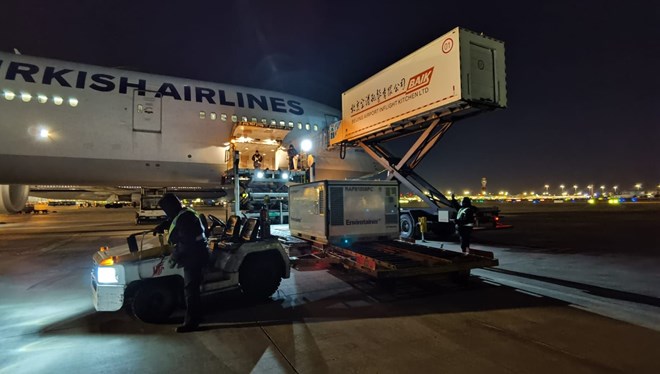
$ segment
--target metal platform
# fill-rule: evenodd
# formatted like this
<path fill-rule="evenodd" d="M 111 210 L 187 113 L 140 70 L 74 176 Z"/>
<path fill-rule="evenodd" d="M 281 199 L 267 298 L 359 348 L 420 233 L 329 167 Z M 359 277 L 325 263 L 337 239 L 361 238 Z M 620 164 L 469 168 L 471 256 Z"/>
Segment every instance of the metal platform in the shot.
<path fill-rule="evenodd" d="M 302 267 L 316 265 L 321 262 L 338 263 L 348 268 L 360 271 L 378 279 L 411 277 L 426 275 L 458 273 L 469 274 L 469 270 L 475 268 L 493 267 L 499 264 L 492 252 L 473 250 L 469 256 L 461 253 L 397 240 L 391 241 L 360 242 L 344 245 L 317 243 L 291 236 L 287 226 L 283 225 L 277 225 L 271 228 L 272 235 L 277 236 L 289 254 L 294 265 Z"/>

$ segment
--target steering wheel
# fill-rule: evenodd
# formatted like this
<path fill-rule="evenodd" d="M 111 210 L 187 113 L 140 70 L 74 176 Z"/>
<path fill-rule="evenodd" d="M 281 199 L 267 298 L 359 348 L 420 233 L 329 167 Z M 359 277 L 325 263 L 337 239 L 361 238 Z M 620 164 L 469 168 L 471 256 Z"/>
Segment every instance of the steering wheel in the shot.
<path fill-rule="evenodd" d="M 221 220 L 215 216 L 210 214 L 209 213 L 208 218 L 211 222 L 211 226 L 210 231 L 213 232 L 213 229 L 218 226 L 222 227 L 223 229 L 226 228 L 226 224 Z"/>

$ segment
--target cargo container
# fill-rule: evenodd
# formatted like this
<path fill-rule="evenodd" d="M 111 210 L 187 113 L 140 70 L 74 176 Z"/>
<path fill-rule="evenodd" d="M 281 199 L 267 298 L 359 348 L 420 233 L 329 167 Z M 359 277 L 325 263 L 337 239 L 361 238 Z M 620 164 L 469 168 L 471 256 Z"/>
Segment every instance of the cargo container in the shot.
<path fill-rule="evenodd" d="M 289 186 L 289 223 L 291 235 L 320 243 L 341 243 L 346 244 L 355 242 L 396 239 L 399 235 L 398 183 L 394 181 L 327 180 Z"/>

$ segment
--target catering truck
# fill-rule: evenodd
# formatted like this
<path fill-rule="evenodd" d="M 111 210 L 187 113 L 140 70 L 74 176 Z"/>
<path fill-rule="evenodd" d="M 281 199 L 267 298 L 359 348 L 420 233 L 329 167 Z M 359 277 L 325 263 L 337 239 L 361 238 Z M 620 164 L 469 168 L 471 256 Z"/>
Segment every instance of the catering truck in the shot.
<path fill-rule="evenodd" d="M 453 233 L 456 210 L 449 199 L 414 171 L 416 167 L 456 121 L 488 111 L 505 108 L 507 103 L 506 93 L 504 43 L 490 37 L 461 28 L 456 28 L 343 93 L 342 98 L 342 120 L 330 128 L 330 145 L 339 148 L 340 155 L 346 152 L 347 147 L 360 147 L 385 169 L 386 173 L 382 173 L 384 179 L 400 181 L 402 188 L 418 196 L 425 205 L 419 208 L 400 207 L 400 224 L 402 237 L 412 239 L 419 234 L 417 229 L 420 218 L 424 217 L 430 230 L 444 235 Z M 415 134 L 419 137 L 404 155 L 394 155 L 384 146 L 386 142 Z M 478 226 L 497 228 L 499 210 L 495 208 L 481 208 L 477 214 Z M 465 156 L 469 156 L 470 148 L 464 147 Z M 442 177 L 442 170 L 437 171 Z"/>

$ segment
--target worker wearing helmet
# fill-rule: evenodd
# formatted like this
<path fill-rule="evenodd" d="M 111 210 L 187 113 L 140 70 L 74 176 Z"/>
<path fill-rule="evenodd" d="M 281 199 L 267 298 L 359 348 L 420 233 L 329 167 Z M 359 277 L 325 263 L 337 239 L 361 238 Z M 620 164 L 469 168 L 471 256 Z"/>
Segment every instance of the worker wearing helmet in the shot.
<path fill-rule="evenodd" d="M 472 206 L 471 201 L 469 197 L 464 197 L 459 205 L 452 193 L 452 205 L 458 210 L 455 221 L 460 239 L 461 250 L 466 256 L 470 251 L 470 246 L 471 236 L 475 220 L 475 212 L 476 208 Z"/>
<path fill-rule="evenodd" d="M 183 325 L 176 328 L 176 332 L 189 332 L 197 329 L 201 320 L 202 315 L 200 289 L 202 278 L 202 270 L 208 260 L 208 253 L 205 228 L 202 220 L 197 212 L 192 209 L 183 206 L 177 196 L 171 193 L 166 193 L 159 202 L 159 206 L 164 210 L 167 215 L 169 224 L 168 243 L 174 247 L 170 259 L 184 268 L 184 289 L 186 305 L 186 312 Z M 163 224 L 158 227 L 163 228 Z"/>

